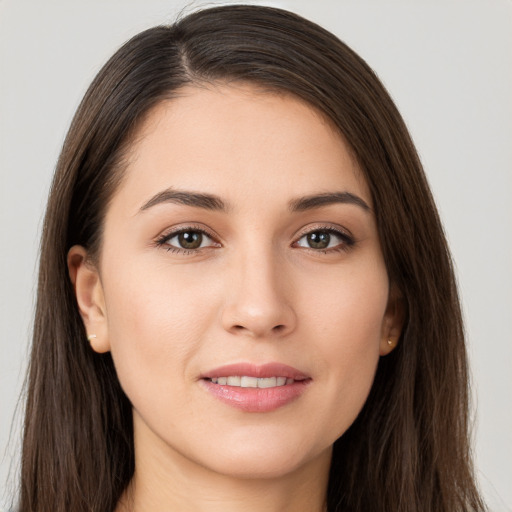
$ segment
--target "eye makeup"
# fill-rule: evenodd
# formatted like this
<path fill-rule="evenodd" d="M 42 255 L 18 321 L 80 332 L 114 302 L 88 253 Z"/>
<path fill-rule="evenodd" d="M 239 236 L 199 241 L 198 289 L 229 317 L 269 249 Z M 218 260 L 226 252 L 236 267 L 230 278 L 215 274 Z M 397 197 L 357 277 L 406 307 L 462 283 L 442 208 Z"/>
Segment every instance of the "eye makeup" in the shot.
<path fill-rule="evenodd" d="M 186 225 L 166 231 L 155 240 L 155 245 L 175 254 L 189 255 L 198 253 L 204 250 L 223 247 L 214 234 L 203 226 L 195 225 Z M 317 253 L 325 253 L 348 252 L 356 243 L 354 237 L 345 230 L 328 225 L 322 225 L 302 230 L 298 238 L 291 244 L 292 248 L 303 249 Z"/>
<path fill-rule="evenodd" d="M 192 225 L 178 227 L 165 232 L 156 239 L 155 244 L 158 248 L 163 248 L 169 252 L 186 255 L 196 253 L 205 249 L 216 248 L 221 247 L 221 243 L 217 241 L 217 237 L 203 226 Z M 170 242 L 176 239 L 174 243 Z"/>

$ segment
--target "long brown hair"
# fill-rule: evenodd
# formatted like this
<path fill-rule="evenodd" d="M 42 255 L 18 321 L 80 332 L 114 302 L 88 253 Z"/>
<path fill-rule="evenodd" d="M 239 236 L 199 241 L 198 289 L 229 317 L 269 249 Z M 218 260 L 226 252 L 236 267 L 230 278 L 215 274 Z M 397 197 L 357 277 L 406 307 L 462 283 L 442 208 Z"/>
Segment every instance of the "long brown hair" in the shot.
<path fill-rule="evenodd" d="M 88 90 L 74 118 L 59 159 L 49 199 L 43 230 L 37 305 L 30 365 L 23 446 L 20 512 L 111 512 L 134 474 L 134 461 L 131 405 L 120 387 L 110 354 L 98 354 L 90 350 L 67 273 L 66 256 L 71 245 L 81 244 L 94 256 L 101 248 L 102 222 L 109 201 L 122 177 L 124 152 L 146 113 L 162 100 L 172 98 L 182 86 L 196 82 L 243 81 L 297 96 L 328 116 L 350 144 L 372 192 L 379 235 L 389 277 L 403 295 L 407 313 L 405 328 L 396 351 L 380 360 L 371 394 L 354 424 L 334 445 L 328 492 L 328 511 L 381 512 L 455 512 L 485 510 L 474 484 L 468 437 L 468 374 L 461 315 L 450 256 L 441 225 L 421 164 L 402 118 L 378 78 L 360 57 L 328 31 L 294 14 L 268 7 L 234 5 L 207 9 L 188 15 L 173 25 L 152 28 L 130 39 L 103 67 Z"/>

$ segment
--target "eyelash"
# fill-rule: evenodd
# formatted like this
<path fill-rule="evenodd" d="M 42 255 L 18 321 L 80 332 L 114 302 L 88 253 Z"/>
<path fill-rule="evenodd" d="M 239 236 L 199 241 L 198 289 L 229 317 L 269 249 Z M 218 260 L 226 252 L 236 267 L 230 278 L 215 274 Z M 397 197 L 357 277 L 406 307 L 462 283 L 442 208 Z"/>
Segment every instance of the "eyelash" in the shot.
<path fill-rule="evenodd" d="M 162 234 L 155 242 L 158 247 L 162 247 L 168 252 L 185 255 L 196 254 L 201 250 L 207 249 L 215 246 L 215 244 L 220 245 L 220 243 L 216 240 L 215 236 L 203 227 L 195 226 L 191 225 Z M 181 248 L 169 245 L 168 242 L 175 237 L 187 232 L 200 233 L 206 236 L 213 241 L 212 245 L 207 247 L 192 249 Z"/>
<path fill-rule="evenodd" d="M 162 234 L 155 242 L 156 246 L 164 248 L 168 252 L 185 255 L 197 254 L 199 251 L 220 246 L 220 242 L 218 242 L 215 236 L 203 227 L 195 226 L 187 226 Z M 321 232 L 338 237 L 342 241 L 337 246 L 324 249 L 317 249 L 310 247 L 298 246 L 317 254 L 320 253 L 327 254 L 341 252 L 348 252 L 356 243 L 355 239 L 347 233 L 329 226 L 319 226 L 302 233 L 291 246 L 297 247 L 298 242 L 308 235 Z M 167 244 L 170 240 L 186 232 L 197 233 L 207 236 L 214 243 L 206 247 L 201 247 L 193 249 L 187 249 L 174 246 Z"/>
<path fill-rule="evenodd" d="M 317 226 L 313 229 L 310 229 L 302 233 L 293 245 L 296 245 L 302 238 L 315 233 L 326 233 L 337 237 L 342 241 L 334 247 L 323 249 L 315 249 L 311 247 L 303 247 L 304 249 L 309 250 L 315 253 L 321 253 L 326 254 L 342 252 L 347 252 L 356 245 L 356 240 L 348 233 L 339 229 L 334 228 L 331 226 Z"/>

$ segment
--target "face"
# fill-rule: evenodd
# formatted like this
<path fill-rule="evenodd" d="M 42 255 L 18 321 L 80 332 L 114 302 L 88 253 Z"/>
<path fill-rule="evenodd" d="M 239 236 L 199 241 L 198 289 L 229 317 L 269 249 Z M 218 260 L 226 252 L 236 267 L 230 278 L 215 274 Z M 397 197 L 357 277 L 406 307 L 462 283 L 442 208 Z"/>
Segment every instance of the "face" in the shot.
<path fill-rule="evenodd" d="M 122 183 L 114 195 L 106 213 L 102 248 L 97 270 L 80 261 L 80 247 L 70 251 L 70 267 L 86 329 L 97 336 L 91 346 L 98 352 L 111 351 L 122 387 L 133 405 L 137 454 L 152 452 L 220 473 L 247 477 L 283 475 L 318 459 L 329 460 L 332 443 L 350 427 L 366 400 L 380 356 L 392 350 L 387 339 L 399 337 L 399 329 L 389 297 L 389 286 L 367 184 L 341 136 L 313 108 L 290 96 L 273 94 L 242 85 L 183 89 L 179 98 L 159 105 L 149 114 L 135 140 Z"/>

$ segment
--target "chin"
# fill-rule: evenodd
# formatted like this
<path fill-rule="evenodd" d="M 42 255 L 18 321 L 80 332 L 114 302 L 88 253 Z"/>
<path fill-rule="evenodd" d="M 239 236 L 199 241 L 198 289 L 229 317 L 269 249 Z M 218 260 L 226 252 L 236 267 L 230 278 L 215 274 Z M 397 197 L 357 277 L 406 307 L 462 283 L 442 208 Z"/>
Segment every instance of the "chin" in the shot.
<path fill-rule="evenodd" d="M 203 463 L 216 473 L 242 479 L 272 479 L 281 478 L 293 473 L 307 466 L 324 457 L 331 458 L 332 444 L 320 451 L 307 449 L 298 442 L 290 443 L 284 442 L 278 443 L 274 440 L 266 443 L 260 438 L 259 442 L 246 443 L 242 446 L 233 444 L 226 450 L 216 450 L 208 455 L 208 461 L 204 460 L 205 451 L 203 454 Z"/>
<path fill-rule="evenodd" d="M 279 460 L 272 458 L 264 460 L 240 460 L 237 457 L 236 462 L 230 462 L 226 464 L 221 464 L 217 463 L 212 469 L 217 473 L 234 478 L 252 480 L 279 479 L 298 471 L 308 461 L 298 461 L 291 457 L 287 459 Z"/>

